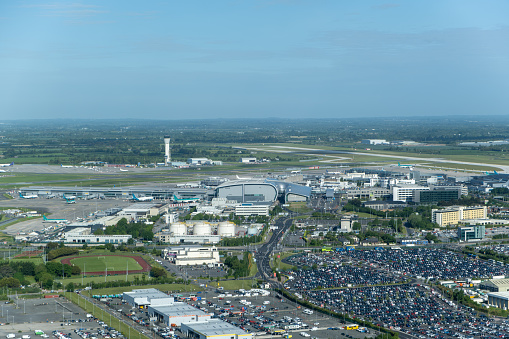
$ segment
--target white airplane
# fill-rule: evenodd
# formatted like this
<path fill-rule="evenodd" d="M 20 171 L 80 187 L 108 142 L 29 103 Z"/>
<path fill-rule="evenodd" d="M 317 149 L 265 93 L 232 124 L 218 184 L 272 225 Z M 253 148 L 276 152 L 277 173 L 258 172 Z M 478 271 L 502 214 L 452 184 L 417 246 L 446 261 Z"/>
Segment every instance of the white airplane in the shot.
<path fill-rule="evenodd" d="M 133 193 L 132 195 L 132 199 L 135 201 L 143 202 L 148 201 L 152 201 L 154 198 L 150 196 L 138 197 L 136 197 Z"/>
<path fill-rule="evenodd" d="M 23 196 L 20 191 L 19 194 L 20 198 L 27 199 L 34 199 L 39 197 L 36 195 L 27 195 Z"/>
<path fill-rule="evenodd" d="M 14 162 L 9 163 L 11 164 L 0 164 L 0 167 L 9 167 L 14 165 Z"/>
<path fill-rule="evenodd" d="M 249 180 L 253 178 L 250 177 L 239 177 L 237 174 L 236 177 L 238 180 Z"/>
<path fill-rule="evenodd" d="M 129 172 L 127 171 L 129 170 L 125 169 L 120 168 L 120 171 L 123 172 Z"/>
<path fill-rule="evenodd" d="M 74 166 L 72 165 L 65 165 L 61 164 L 61 167 L 64 168 L 74 168 Z"/>

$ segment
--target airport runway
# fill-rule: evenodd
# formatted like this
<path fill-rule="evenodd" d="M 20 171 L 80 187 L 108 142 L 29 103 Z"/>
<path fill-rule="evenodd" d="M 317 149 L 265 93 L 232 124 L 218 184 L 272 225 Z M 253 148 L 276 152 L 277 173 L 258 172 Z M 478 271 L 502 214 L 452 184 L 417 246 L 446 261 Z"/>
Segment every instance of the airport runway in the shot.
<path fill-rule="evenodd" d="M 265 151 L 283 153 L 295 153 L 304 154 L 311 156 L 315 156 L 321 152 L 324 154 L 328 154 L 328 157 L 331 157 L 331 154 L 347 154 L 367 156 L 386 158 L 416 161 L 423 161 L 437 163 L 446 163 L 464 165 L 468 165 L 484 167 L 488 166 L 491 167 L 499 168 L 501 172 L 509 173 L 509 165 L 504 165 L 484 163 L 468 162 L 451 160 L 440 158 L 418 157 L 391 155 L 364 152 L 344 151 L 324 150 L 320 149 L 284 146 L 279 146 L 275 145 L 273 146 L 263 146 L 262 148 L 252 147 L 237 147 L 249 150 Z M 337 162 L 343 160 L 346 158 L 338 156 Z M 330 159 L 323 162 L 331 163 Z M 305 151 L 313 153 L 306 154 Z"/>

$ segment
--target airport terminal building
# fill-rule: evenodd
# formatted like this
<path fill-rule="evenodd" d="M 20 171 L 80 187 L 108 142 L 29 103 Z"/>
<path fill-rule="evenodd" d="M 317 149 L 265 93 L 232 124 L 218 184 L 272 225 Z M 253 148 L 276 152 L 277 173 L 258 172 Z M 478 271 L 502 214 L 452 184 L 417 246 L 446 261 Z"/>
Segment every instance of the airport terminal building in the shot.
<path fill-rule="evenodd" d="M 270 205 L 281 197 L 286 202 L 307 201 L 311 195 L 311 188 L 306 186 L 296 184 L 277 180 L 267 179 L 245 179 L 243 180 L 234 180 L 223 183 L 216 188 L 216 197 L 222 198 L 244 204 L 261 205 Z"/>

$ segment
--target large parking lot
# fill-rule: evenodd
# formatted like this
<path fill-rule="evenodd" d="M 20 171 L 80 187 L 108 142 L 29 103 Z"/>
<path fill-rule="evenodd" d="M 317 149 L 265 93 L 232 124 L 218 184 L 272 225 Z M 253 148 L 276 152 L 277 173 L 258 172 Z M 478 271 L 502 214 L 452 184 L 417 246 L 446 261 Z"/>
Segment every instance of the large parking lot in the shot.
<path fill-rule="evenodd" d="M 47 299 L 30 299 L 24 300 L 18 299 L 16 303 L 3 303 L 1 308 L 2 312 L 0 331 L 0 337 L 5 337 L 10 334 L 18 338 L 28 335 L 32 338 L 42 338 L 58 336 L 64 339 L 84 339 L 84 333 L 90 334 L 86 337 L 107 338 L 112 338 L 112 334 L 118 338 L 123 336 L 117 335 L 105 328 L 93 318 L 87 317 L 87 315 L 82 309 L 63 298 L 51 298 Z M 35 333 L 36 330 L 45 333 L 37 335 Z M 53 333 L 55 330 L 62 334 Z"/>

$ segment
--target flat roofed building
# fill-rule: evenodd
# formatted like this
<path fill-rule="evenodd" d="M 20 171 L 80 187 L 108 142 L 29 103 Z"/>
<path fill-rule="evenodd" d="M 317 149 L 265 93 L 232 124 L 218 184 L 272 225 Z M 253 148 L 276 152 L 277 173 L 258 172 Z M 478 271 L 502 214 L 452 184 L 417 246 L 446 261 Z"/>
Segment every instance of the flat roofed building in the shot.
<path fill-rule="evenodd" d="M 492 293 L 488 293 L 488 304 L 489 306 L 493 306 L 504 310 L 508 310 L 509 308 L 509 292 L 494 292 Z"/>
<path fill-rule="evenodd" d="M 509 279 L 491 279 L 493 280 L 488 280 L 481 283 L 480 282 L 479 288 L 493 292 L 507 292 L 509 289 Z"/>
<path fill-rule="evenodd" d="M 164 258 L 168 260 L 172 263 L 179 266 L 187 265 L 191 265 L 212 264 L 216 267 L 220 261 L 218 248 L 214 247 L 184 246 L 181 247 L 174 247 L 163 249 L 162 254 Z"/>
<path fill-rule="evenodd" d="M 148 306 L 148 312 L 151 317 L 157 317 L 157 321 L 163 323 L 167 326 L 171 326 L 171 324 L 175 324 L 179 326 L 183 325 L 181 324 L 202 322 L 211 319 L 212 315 L 194 307 L 182 302 L 176 302 L 172 304 L 164 306 Z"/>
<path fill-rule="evenodd" d="M 155 238 L 158 242 L 170 244 L 217 244 L 222 238 L 218 235 L 175 235 L 172 233 L 162 231 L 154 235 Z"/>
<path fill-rule="evenodd" d="M 122 298 L 125 301 L 130 305 L 134 307 L 141 308 L 146 308 L 151 305 L 170 305 L 174 303 L 174 298 L 156 289 L 153 288 L 149 289 L 140 289 L 134 290 L 130 292 L 124 292 Z"/>
<path fill-rule="evenodd" d="M 474 225 L 476 226 L 472 226 L 458 227 L 458 232 L 457 230 L 458 237 L 460 241 L 466 241 L 464 242 L 475 240 L 480 240 L 485 238 L 485 226 L 483 225 Z"/>
<path fill-rule="evenodd" d="M 188 338 L 205 339 L 213 338 L 216 339 L 248 339 L 252 338 L 252 334 L 248 333 L 241 329 L 229 323 L 216 319 L 212 319 L 206 322 L 190 323 L 182 324 L 181 330 Z"/>
<path fill-rule="evenodd" d="M 91 234 L 91 229 L 87 227 L 78 227 L 64 234 L 64 243 L 69 244 L 87 244 L 91 245 L 98 244 L 96 245 L 105 244 L 112 244 L 116 245 L 125 244 L 133 237 L 130 235 L 95 235 Z"/>
<path fill-rule="evenodd" d="M 419 191 L 414 191 L 413 202 L 425 204 L 436 203 L 436 202 L 445 201 L 456 200 L 461 197 L 461 187 L 458 187 L 454 189 L 440 189 L 442 188 L 427 191 L 417 190 Z"/>
<path fill-rule="evenodd" d="M 401 185 L 397 186 L 393 186 L 392 189 L 393 197 L 393 201 L 400 201 L 409 202 L 413 201 L 415 191 L 421 191 L 430 190 L 430 188 L 425 186 L 415 185 Z"/>
<path fill-rule="evenodd" d="M 240 216 L 250 216 L 254 215 L 259 216 L 269 216 L 269 206 L 267 205 L 257 205 L 245 203 L 235 206 L 235 215 Z"/>

